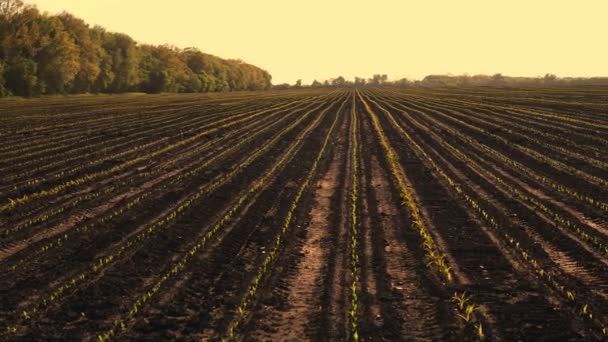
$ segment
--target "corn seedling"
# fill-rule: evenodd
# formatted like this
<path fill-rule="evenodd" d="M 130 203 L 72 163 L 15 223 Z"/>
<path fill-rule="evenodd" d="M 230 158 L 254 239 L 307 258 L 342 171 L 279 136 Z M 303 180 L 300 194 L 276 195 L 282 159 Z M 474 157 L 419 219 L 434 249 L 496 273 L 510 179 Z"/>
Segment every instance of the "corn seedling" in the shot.
<path fill-rule="evenodd" d="M 480 340 L 485 338 L 484 332 L 483 331 L 483 327 L 481 323 L 478 323 L 474 325 L 477 336 Z"/>

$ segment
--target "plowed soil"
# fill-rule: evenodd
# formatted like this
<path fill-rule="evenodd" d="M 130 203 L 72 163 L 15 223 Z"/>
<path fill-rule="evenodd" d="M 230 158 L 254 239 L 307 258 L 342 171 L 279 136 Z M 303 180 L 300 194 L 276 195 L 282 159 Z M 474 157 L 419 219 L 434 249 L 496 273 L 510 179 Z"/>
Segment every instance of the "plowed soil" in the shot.
<path fill-rule="evenodd" d="M 76 97 L 0 101 L 0 207 L 0 341 L 90 340 L 391 341 L 411 340 L 584 341 L 608 339 L 608 105 L 608 88 L 583 87 L 567 89 L 417 88 L 305 89 L 274 92 L 192 95 Z"/>

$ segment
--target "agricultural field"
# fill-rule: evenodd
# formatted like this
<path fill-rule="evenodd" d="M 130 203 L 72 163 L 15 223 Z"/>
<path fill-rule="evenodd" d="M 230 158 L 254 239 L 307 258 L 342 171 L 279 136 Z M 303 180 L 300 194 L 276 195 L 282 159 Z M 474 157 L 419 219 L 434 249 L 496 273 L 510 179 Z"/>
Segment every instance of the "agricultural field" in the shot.
<path fill-rule="evenodd" d="M 215 94 L 52 97 L 26 100 L 5 99 L 0 102 L 0 272 L 0 340 L 46 341 L 55 340 L 240 340 L 244 341 L 551 340 L 608 340 L 608 87 L 506 89 L 484 88 L 337 88 Z"/>

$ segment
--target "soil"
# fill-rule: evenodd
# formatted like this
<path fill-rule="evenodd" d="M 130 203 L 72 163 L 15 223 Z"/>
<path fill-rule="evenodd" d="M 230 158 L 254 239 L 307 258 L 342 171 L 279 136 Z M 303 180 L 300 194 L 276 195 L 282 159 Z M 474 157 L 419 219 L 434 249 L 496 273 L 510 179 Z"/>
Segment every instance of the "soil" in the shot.
<path fill-rule="evenodd" d="M 13 142 L 13 149 L 0 149 L 0 340 L 153 340 L 334 341 L 352 340 L 352 239 L 358 239 L 357 325 L 359 341 L 431 340 L 452 341 L 484 340 L 587 341 L 607 339 L 608 315 L 608 206 L 607 169 L 608 155 L 597 152 L 608 149 L 608 87 L 569 89 L 424 89 L 420 88 L 306 89 L 274 92 L 134 97 L 53 98 L 0 104 L 2 123 L 0 136 Z M 448 281 L 433 264 L 401 195 L 393 168 L 400 171 L 437 249 L 443 254 L 454 277 Z M 353 137 L 358 140 L 358 233 L 352 232 Z M 454 297 L 463 292 L 475 307 L 470 320 L 464 319 Z M 396 158 L 389 157 L 371 118 L 375 116 Z M 138 158 L 136 162 L 115 172 L 111 169 Z M 15 198 L 40 194 L 12 205 Z M 47 191 L 66 184 L 60 191 Z"/>

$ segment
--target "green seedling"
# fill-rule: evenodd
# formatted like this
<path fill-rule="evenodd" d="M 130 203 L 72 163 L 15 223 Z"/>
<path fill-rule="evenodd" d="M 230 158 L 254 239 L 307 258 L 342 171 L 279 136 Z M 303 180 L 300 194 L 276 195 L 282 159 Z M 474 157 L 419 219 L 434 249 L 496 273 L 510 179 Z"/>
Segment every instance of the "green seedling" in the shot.
<path fill-rule="evenodd" d="M 456 303 L 458 306 L 459 310 L 464 310 L 466 304 L 469 299 L 469 298 L 466 297 L 466 292 L 463 293 L 459 295 L 456 291 L 452 297 L 452 301 Z"/>
<path fill-rule="evenodd" d="M 481 323 L 479 323 L 475 325 L 475 328 L 477 336 L 480 340 L 484 339 L 485 337 L 483 330 L 483 327 Z"/>
<path fill-rule="evenodd" d="M 567 298 L 570 300 L 574 301 L 575 299 L 575 294 L 573 292 L 569 291 L 567 291 Z"/>
<path fill-rule="evenodd" d="M 458 316 L 462 318 L 466 323 L 469 323 L 471 321 L 472 315 L 476 308 L 477 307 L 473 304 L 469 304 L 471 305 L 467 305 L 465 311 L 464 309 L 464 314 L 458 314 Z"/>

